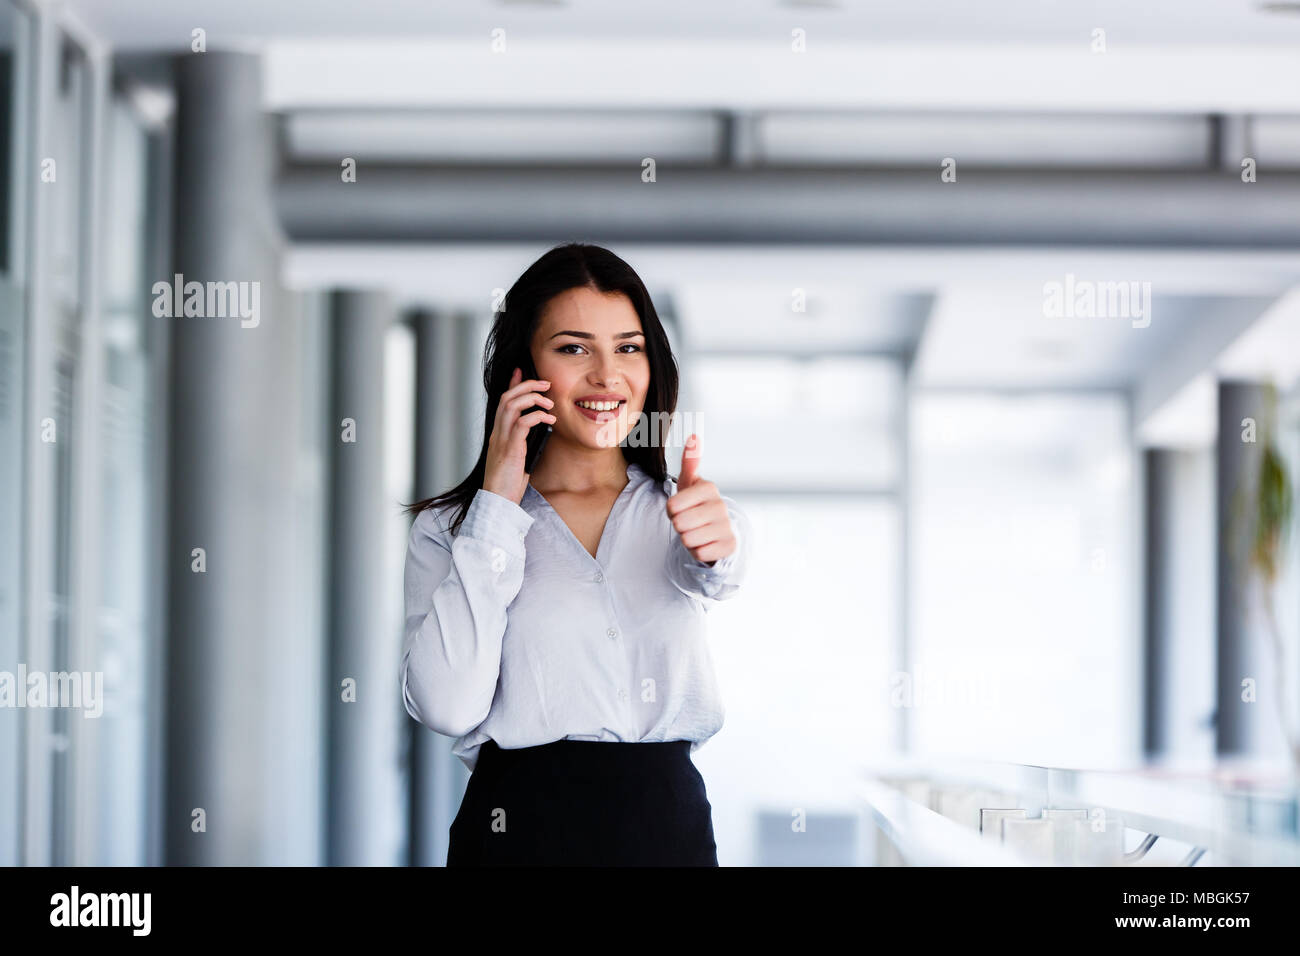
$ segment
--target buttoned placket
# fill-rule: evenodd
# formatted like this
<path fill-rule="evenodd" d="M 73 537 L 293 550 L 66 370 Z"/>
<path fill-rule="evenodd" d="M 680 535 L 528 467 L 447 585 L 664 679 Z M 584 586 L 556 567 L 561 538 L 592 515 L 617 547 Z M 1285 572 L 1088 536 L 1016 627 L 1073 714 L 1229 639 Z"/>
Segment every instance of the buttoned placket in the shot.
<path fill-rule="evenodd" d="M 557 525 L 560 535 L 570 541 L 586 559 L 597 566 L 592 576 L 593 583 L 603 587 L 606 583 L 602 560 L 607 557 L 606 541 L 611 539 L 623 517 L 628 501 L 632 495 L 635 479 L 630 464 L 627 470 L 628 482 L 615 501 L 607 518 L 598 543 L 596 555 L 592 556 L 576 537 L 560 515 L 541 494 L 530 486 L 528 490 L 535 495 Z M 637 739 L 635 720 L 630 710 L 625 714 L 626 726 L 625 739 L 633 740 Z M 605 631 L 605 638 L 611 642 L 618 642 L 620 634 L 616 620 Z M 630 693 L 624 685 L 616 688 L 616 697 L 630 708 Z M 606 590 L 603 596 L 613 618 L 613 600 Z M 622 668 L 627 668 L 626 653 L 620 655 Z"/>
<path fill-rule="evenodd" d="M 613 597 L 604 587 L 607 579 L 603 571 L 598 569 L 592 576 L 593 584 L 601 588 L 605 605 L 609 610 L 610 619 L 617 625 Z M 618 627 L 612 625 L 606 628 L 605 637 L 616 649 L 619 645 L 620 631 Z M 624 733 L 624 739 L 635 739 L 636 724 L 629 713 L 624 718 L 628 726 Z M 616 686 L 616 695 L 620 702 L 625 704 L 630 700 L 626 687 Z M 620 653 L 619 658 L 620 673 L 626 666 L 626 653 Z M 606 526 L 614 522 L 614 515 L 612 510 Z M 596 552 L 603 556 L 600 546 Z"/>

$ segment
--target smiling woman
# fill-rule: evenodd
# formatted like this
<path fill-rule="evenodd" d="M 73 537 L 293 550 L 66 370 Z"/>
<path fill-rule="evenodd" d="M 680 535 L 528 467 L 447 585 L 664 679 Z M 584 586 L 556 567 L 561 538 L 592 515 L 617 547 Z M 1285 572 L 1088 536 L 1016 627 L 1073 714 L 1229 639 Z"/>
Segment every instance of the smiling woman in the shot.
<path fill-rule="evenodd" d="M 675 412 L 678 373 L 663 329 L 642 282 L 625 262 L 601 247 L 571 244 L 551 250 L 528 269 L 508 294 L 488 341 L 484 380 L 489 398 L 482 450 L 474 471 L 459 487 L 415 505 L 405 577 L 407 615 L 401 684 L 407 712 L 432 730 L 458 738 L 452 750 L 473 772 L 451 834 L 447 865 L 494 864 L 717 865 L 711 806 L 690 754 L 722 727 L 723 710 L 705 632 L 707 607 L 736 593 L 744 577 L 751 530 L 740 507 L 702 476 L 699 436 L 689 440 L 678 480 L 667 475 L 663 444 L 626 442 L 639 416 Z M 528 429 L 549 425 L 553 431 L 532 473 L 524 472 Z"/>
<path fill-rule="evenodd" d="M 407 506 L 413 515 L 439 504 L 454 506 L 452 530 L 459 528 L 480 488 L 520 501 L 528 480 L 522 472 L 507 485 L 493 488 L 487 472 L 499 405 L 506 391 L 523 383 L 522 372 L 536 372 L 529 380 L 545 379 L 540 400 L 519 407 L 540 409 L 523 418 L 525 428 L 554 415 L 554 434 L 531 479 L 535 486 L 548 487 L 554 460 L 569 461 L 574 454 L 588 466 L 597 461 L 603 464 L 602 478 L 616 484 L 623 469 L 610 454 L 612 446 L 622 443 L 640 415 L 674 415 L 678 396 L 678 374 L 667 336 L 644 284 L 627 263 L 602 247 L 573 243 L 554 248 L 527 269 L 509 290 L 486 343 L 483 382 L 488 400 L 480 457 L 466 479 L 449 491 Z M 664 444 L 626 443 L 620 454 L 659 483 L 668 478 Z M 622 402 L 614 416 L 586 416 L 576 403 L 601 400 Z M 619 421 L 615 442 L 602 444 L 608 433 L 589 427 L 590 422 Z"/>
<path fill-rule="evenodd" d="M 640 319 L 628 298 L 620 292 L 602 293 L 586 286 L 564 291 L 551 300 L 543 309 L 530 353 L 535 353 L 537 374 L 552 384 L 546 396 L 561 399 L 556 450 L 530 478 L 539 489 L 551 485 L 552 462 L 591 455 L 579 449 L 588 448 L 594 435 L 595 449 L 608 449 L 624 441 L 634 421 L 641 415 L 651 375 Z M 580 426 L 583 421 L 609 426 L 596 429 Z M 590 329 L 622 329 L 602 335 Z M 600 387 L 600 383 L 616 383 L 618 388 Z M 611 460 L 607 453 L 598 455 L 599 459 Z"/>

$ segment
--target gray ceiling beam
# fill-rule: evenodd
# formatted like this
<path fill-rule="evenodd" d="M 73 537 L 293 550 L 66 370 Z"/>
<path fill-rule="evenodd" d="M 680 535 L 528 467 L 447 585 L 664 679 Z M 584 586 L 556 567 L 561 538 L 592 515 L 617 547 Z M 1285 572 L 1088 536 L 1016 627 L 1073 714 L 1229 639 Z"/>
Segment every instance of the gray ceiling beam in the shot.
<path fill-rule="evenodd" d="M 936 244 L 1111 244 L 1170 247 L 1300 248 L 1300 172 L 1259 171 L 1259 182 L 1243 184 L 1235 167 L 1219 171 L 1037 170 L 958 167 L 957 182 L 941 183 L 938 161 L 933 169 L 658 167 L 656 183 L 643 183 L 640 166 L 424 166 L 368 165 L 362 161 L 355 182 L 343 183 L 338 166 L 291 163 L 281 169 L 276 188 L 277 209 L 289 237 L 296 241 L 444 241 L 551 240 L 571 236 L 603 241 Z"/>

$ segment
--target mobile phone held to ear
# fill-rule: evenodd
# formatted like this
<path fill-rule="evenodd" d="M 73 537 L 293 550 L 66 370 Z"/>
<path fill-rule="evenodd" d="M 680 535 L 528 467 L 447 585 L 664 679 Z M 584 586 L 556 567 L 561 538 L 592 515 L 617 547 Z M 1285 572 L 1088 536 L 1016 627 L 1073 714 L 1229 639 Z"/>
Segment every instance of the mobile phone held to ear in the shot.
<path fill-rule="evenodd" d="M 532 473 L 552 432 L 552 427 L 550 423 L 540 422 L 530 427 L 526 443 L 527 447 L 524 466 L 524 470 L 527 475 Z M 528 379 L 537 379 L 537 374 L 530 360 L 524 370 L 524 377 Z M 539 404 L 524 411 L 524 416 L 543 407 Z"/>

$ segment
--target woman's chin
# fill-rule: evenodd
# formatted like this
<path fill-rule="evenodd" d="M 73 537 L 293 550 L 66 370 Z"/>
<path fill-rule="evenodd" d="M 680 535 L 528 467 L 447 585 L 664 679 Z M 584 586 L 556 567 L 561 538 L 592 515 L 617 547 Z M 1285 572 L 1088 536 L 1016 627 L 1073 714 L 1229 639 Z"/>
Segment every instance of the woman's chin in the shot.
<path fill-rule="evenodd" d="M 612 427 L 616 423 L 598 426 L 591 423 L 584 423 L 590 426 L 580 429 L 577 434 L 567 431 L 556 429 L 552 436 L 552 442 L 558 437 L 564 442 L 584 448 L 595 450 L 605 449 L 618 446 L 623 441 L 623 432 L 619 429 Z"/>
<path fill-rule="evenodd" d="M 617 419 L 609 422 L 599 424 L 587 423 L 591 426 L 583 437 L 583 443 L 589 447 L 602 449 L 616 447 L 622 442 L 626 430 L 621 427 Z"/>

